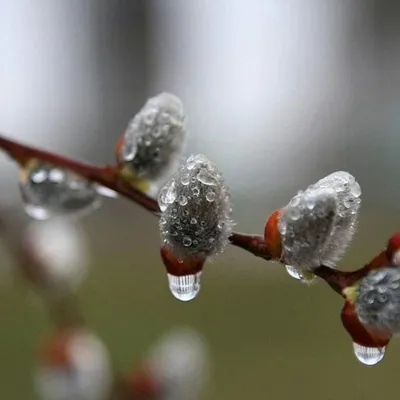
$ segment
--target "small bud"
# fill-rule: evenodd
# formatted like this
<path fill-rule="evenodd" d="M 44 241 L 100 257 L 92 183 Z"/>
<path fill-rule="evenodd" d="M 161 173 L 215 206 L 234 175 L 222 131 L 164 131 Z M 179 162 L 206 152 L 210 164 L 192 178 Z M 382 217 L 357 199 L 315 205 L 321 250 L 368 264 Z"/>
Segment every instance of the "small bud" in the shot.
<path fill-rule="evenodd" d="M 292 199 L 290 203 L 281 211 L 278 227 L 280 234 L 281 232 L 283 246 L 282 259 L 284 263 L 293 267 L 302 267 L 306 269 L 311 270 L 321 264 L 321 260 L 322 252 L 327 241 L 332 232 L 338 207 L 336 194 L 333 189 L 309 189 L 300 193 Z"/>
<path fill-rule="evenodd" d="M 224 250 L 232 231 L 233 223 L 231 219 L 231 205 L 228 189 L 224 184 L 222 177 L 216 166 L 203 155 L 192 155 L 169 182 L 159 192 L 158 201 L 162 214 L 160 220 L 160 228 L 162 240 L 177 256 L 184 258 L 203 255 L 207 258 L 216 256 Z"/>
<path fill-rule="evenodd" d="M 305 278 L 307 272 L 322 264 L 333 268 L 343 255 L 355 232 L 360 204 L 361 189 L 354 177 L 346 172 L 340 171 L 331 174 L 310 186 L 304 192 L 300 191 L 287 206 L 274 212 L 267 222 L 265 229 L 265 241 L 268 250 L 273 257 L 280 260 L 287 265 L 287 269 L 290 274 L 306 282 L 310 281 L 309 277 Z"/>
<path fill-rule="evenodd" d="M 357 288 L 353 286 L 343 289 L 343 294 L 346 300 L 341 313 L 341 318 L 343 325 L 353 340 L 353 352 L 355 356 L 362 364 L 371 366 L 377 364 L 384 358 L 386 347 L 391 340 L 392 334 L 373 327 L 364 325 L 357 314 L 355 303 L 354 304 L 357 294 Z"/>
<path fill-rule="evenodd" d="M 338 202 L 338 209 L 333 229 L 329 238 L 324 248 L 320 263 L 333 268 L 343 256 L 354 235 L 356 230 L 361 202 L 361 189 L 359 184 L 351 174 L 343 171 L 339 171 L 331 174 L 322 179 L 308 188 L 330 188 L 336 191 Z"/>
<path fill-rule="evenodd" d="M 222 252 L 227 244 L 232 231 L 233 223 L 231 216 L 231 205 L 228 190 L 224 183 L 221 175 L 216 166 L 203 155 L 192 155 L 169 182 L 158 193 L 158 203 L 161 211 L 160 224 L 160 229 L 164 252 L 168 251 L 168 258 L 175 260 L 166 264 L 169 275 L 179 277 L 180 282 L 185 285 L 190 283 L 199 285 L 198 279 L 193 277 L 194 272 L 192 266 L 202 264 L 207 259 L 214 257 Z M 172 282 L 170 276 L 170 285 L 178 283 Z"/>
<path fill-rule="evenodd" d="M 109 398 L 111 385 L 111 374 L 108 353 L 102 342 L 94 335 L 84 330 L 78 329 L 60 331 L 46 343 L 43 349 L 35 377 L 36 389 L 40 398 L 44 400 L 68 400 L 72 399 L 89 400 L 105 400 Z"/>
<path fill-rule="evenodd" d="M 31 217 L 38 220 L 44 220 L 53 216 L 74 215 L 91 210 L 100 206 L 100 195 L 104 195 L 106 189 L 88 181 L 77 175 L 71 172 L 37 160 L 32 160 L 20 171 L 19 184 L 20 190 L 26 213 Z M 114 192 L 108 191 L 107 197 L 115 197 Z"/>
<path fill-rule="evenodd" d="M 392 334 L 396 334 L 400 333 L 400 268 L 394 267 L 385 267 L 370 271 L 365 277 L 360 280 L 356 287 L 356 290 L 354 303 L 357 314 L 362 324 L 371 329 Z"/>
<path fill-rule="evenodd" d="M 77 225 L 60 218 L 39 222 L 35 221 L 28 225 L 24 233 L 24 239 L 25 245 L 31 257 L 38 265 L 46 287 L 55 295 L 62 294 L 64 290 L 75 290 L 86 276 L 89 262 L 89 256 L 85 237 Z"/>
<path fill-rule="evenodd" d="M 178 166 L 180 156 L 184 143 L 186 133 L 185 122 L 185 117 L 181 100 L 177 97 L 169 93 L 162 93 L 149 99 L 131 121 L 126 131 L 117 144 L 117 161 L 123 167 L 122 171 L 126 178 L 136 183 L 153 182 L 167 175 Z"/>

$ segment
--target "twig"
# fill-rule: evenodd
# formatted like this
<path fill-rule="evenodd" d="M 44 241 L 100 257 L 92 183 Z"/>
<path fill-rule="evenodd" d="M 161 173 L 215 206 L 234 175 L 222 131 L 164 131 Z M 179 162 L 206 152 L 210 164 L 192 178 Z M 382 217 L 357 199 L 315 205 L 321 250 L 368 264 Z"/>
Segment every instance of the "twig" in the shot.
<path fill-rule="evenodd" d="M 4 150 L 8 155 L 22 167 L 33 158 L 71 171 L 85 178 L 108 188 L 116 192 L 142 207 L 159 217 L 160 211 L 157 201 L 128 183 L 119 172 L 117 166 L 95 166 L 78 161 L 52 152 L 46 151 L 17 142 L 0 135 L 0 148 Z M 259 257 L 271 259 L 266 253 L 264 242 L 262 237 L 237 233 L 233 233 L 230 238 L 230 243 L 247 251 Z"/>
<path fill-rule="evenodd" d="M 36 159 L 49 164 L 69 170 L 86 179 L 108 188 L 118 193 L 124 197 L 139 205 L 156 216 L 160 216 L 160 210 L 157 201 L 138 189 L 127 181 L 120 172 L 118 166 L 96 166 L 81 162 L 56 153 L 46 151 L 17 142 L 0 135 L 0 148 L 4 151 L 23 168 L 31 159 Z M 349 272 L 341 271 L 322 265 L 312 272 L 327 282 L 333 290 L 341 295 L 344 288 L 350 286 L 366 274 L 369 270 L 389 264 L 385 250 L 368 264 L 362 268 L 355 271 Z M 264 237 L 259 235 L 252 235 L 234 232 L 229 239 L 230 244 L 249 252 L 258 257 L 268 260 L 274 259 L 267 250 Z"/>

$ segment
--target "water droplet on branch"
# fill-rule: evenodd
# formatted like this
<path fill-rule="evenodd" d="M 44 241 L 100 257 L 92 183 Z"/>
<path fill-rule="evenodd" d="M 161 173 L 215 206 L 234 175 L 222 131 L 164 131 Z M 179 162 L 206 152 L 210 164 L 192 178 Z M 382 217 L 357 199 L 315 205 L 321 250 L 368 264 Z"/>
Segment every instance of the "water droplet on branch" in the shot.
<path fill-rule="evenodd" d="M 32 160 L 20 171 L 19 184 L 20 190 L 25 210 L 29 216 L 35 219 L 44 220 L 53 216 L 70 215 L 75 214 L 94 209 L 100 206 L 101 195 L 114 196 L 115 192 L 86 180 L 70 171 L 61 169 L 52 165 L 36 160 Z"/>

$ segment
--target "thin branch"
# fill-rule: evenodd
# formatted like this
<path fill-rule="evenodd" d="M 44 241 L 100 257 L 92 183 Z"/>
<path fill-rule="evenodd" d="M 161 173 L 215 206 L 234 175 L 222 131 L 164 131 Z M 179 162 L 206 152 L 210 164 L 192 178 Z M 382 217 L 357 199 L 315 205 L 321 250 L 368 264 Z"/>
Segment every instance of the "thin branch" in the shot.
<path fill-rule="evenodd" d="M 271 260 L 272 258 L 268 253 L 265 245 L 265 241 L 263 236 L 257 235 L 252 235 L 240 233 L 236 233 L 234 232 L 229 238 L 230 243 L 235 246 L 243 249 L 249 252 L 258 257 L 260 257 L 266 260 Z"/>
<path fill-rule="evenodd" d="M 35 159 L 69 170 L 86 179 L 108 188 L 118 193 L 124 197 L 139 205 L 156 216 L 160 216 L 160 210 L 157 201 L 146 194 L 139 190 L 131 184 L 121 175 L 117 166 L 96 166 L 84 163 L 52 152 L 46 151 L 17 142 L 0 135 L 0 148 L 23 168 L 30 160 Z M 313 273 L 323 279 L 330 285 L 333 290 L 342 295 L 343 289 L 354 284 L 358 280 L 364 276 L 370 270 L 384 265 L 388 265 L 388 260 L 386 254 L 386 250 L 377 256 L 368 264 L 362 268 L 351 272 L 340 271 L 323 265 L 315 269 Z M 234 233 L 229 238 L 230 244 L 245 250 L 258 257 L 269 260 L 274 258 L 268 253 L 263 236 L 238 233 Z"/>
<path fill-rule="evenodd" d="M 4 150 L 8 155 L 22 167 L 31 160 L 35 159 L 69 170 L 86 179 L 92 181 L 108 188 L 116 192 L 159 217 L 160 212 L 157 201 L 131 185 L 119 174 L 119 169 L 115 166 L 95 166 L 71 159 L 65 156 L 26 145 L 0 135 L 0 148 Z M 256 256 L 261 257 L 268 260 L 272 258 L 265 253 L 264 239 L 260 236 L 254 236 L 237 233 L 234 233 L 230 238 L 230 243 L 245 250 L 250 252 Z"/>
<path fill-rule="evenodd" d="M 8 155 L 23 168 L 30 160 L 35 159 L 57 166 L 67 169 L 81 176 L 90 181 L 97 183 L 110 189 L 129 199 L 154 214 L 158 215 L 159 211 L 158 204 L 155 200 L 128 183 L 119 174 L 117 167 L 113 166 L 95 166 L 78 161 L 72 159 L 52 152 L 46 151 L 17 142 L 0 135 L 0 148 L 4 150 Z"/>

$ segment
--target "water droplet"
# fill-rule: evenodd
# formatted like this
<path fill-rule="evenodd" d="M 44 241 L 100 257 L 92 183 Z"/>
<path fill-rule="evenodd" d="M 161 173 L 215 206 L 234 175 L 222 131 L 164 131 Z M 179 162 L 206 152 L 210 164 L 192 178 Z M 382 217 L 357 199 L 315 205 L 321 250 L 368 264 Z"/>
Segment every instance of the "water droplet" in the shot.
<path fill-rule="evenodd" d="M 169 204 L 171 204 L 176 200 L 177 194 L 176 188 L 175 181 L 173 181 L 170 186 L 169 186 L 165 195 L 165 202 Z"/>
<path fill-rule="evenodd" d="M 293 207 L 296 207 L 300 205 L 300 196 L 298 195 L 296 195 L 290 202 L 289 204 Z M 300 195 L 300 192 L 299 193 Z"/>
<path fill-rule="evenodd" d="M 19 185 L 22 199 L 26 213 L 34 219 L 43 220 L 51 217 L 51 216 L 72 214 L 95 208 L 100 204 L 96 186 L 77 175 L 69 171 L 60 169 L 48 164 L 37 161 L 33 161 L 20 171 Z"/>
<path fill-rule="evenodd" d="M 196 274 L 187 275 L 183 276 L 175 276 L 171 274 L 168 274 L 168 278 L 169 286 L 170 290 L 174 297 L 181 301 L 190 301 L 196 297 L 200 290 L 200 280 L 202 272 L 201 271 Z"/>
<path fill-rule="evenodd" d="M 278 229 L 281 235 L 285 235 L 287 231 L 287 227 L 285 222 L 281 220 L 282 221 L 279 221 L 278 225 Z"/>
<path fill-rule="evenodd" d="M 27 204 L 23 206 L 26 213 L 26 214 L 32 218 L 40 221 L 45 220 L 51 217 L 51 215 L 45 208 L 38 206 Z"/>
<path fill-rule="evenodd" d="M 306 205 L 309 210 L 311 210 L 315 207 L 316 201 L 315 197 L 311 196 L 310 196 L 305 199 L 305 201 Z"/>
<path fill-rule="evenodd" d="M 208 168 L 202 168 L 198 174 L 197 175 L 197 180 L 206 185 L 217 185 L 217 181 L 215 177 L 206 169 Z"/>
<path fill-rule="evenodd" d="M 207 192 L 206 196 L 206 200 L 210 202 L 213 202 L 215 200 L 216 196 L 215 192 L 214 191 L 211 191 Z"/>
<path fill-rule="evenodd" d="M 185 206 L 188 202 L 188 200 L 186 196 L 180 195 L 178 198 L 178 202 L 181 206 Z"/>
<path fill-rule="evenodd" d="M 48 175 L 46 170 L 40 169 L 42 170 L 34 171 L 31 175 L 31 181 L 37 184 L 45 182 L 48 178 Z"/>
<path fill-rule="evenodd" d="M 186 166 L 188 170 L 192 170 L 194 168 L 198 161 L 194 155 L 191 155 L 187 160 Z"/>
<path fill-rule="evenodd" d="M 190 247 L 192 244 L 192 239 L 190 238 L 191 237 L 185 236 L 182 241 L 183 245 L 186 247 Z"/>
<path fill-rule="evenodd" d="M 356 182 L 353 182 L 351 186 L 350 191 L 351 195 L 357 198 L 361 196 L 361 194 L 362 194 L 360 185 Z"/>
<path fill-rule="evenodd" d="M 197 224 L 197 219 L 196 218 L 192 218 L 190 221 L 191 224 Z"/>
<path fill-rule="evenodd" d="M 298 269 L 294 267 L 289 265 L 285 265 L 286 270 L 289 275 L 293 278 L 301 281 L 302 277 Z"/>
<path fill-rule="evenodd" d="M 192 192 L 194 196 L 198 196 L 200 192 L 198 187 L 197 186 L 192 188 Z"/>
<path fill-rule="evenodd" d="M 135 123 L 131 123 L 127 130 L 127 134 L 124 136 L 122 149 L 121 150 L 121 157 L 124 161 L 129 162 L 133 160 L 135 158 L 138 148 L 137 138 L 131 133 L 133 133 L 139 129 Z"/>
<path fill-rule="evenodd" d="M 56 183 L 60 183 L 64 180 L 65 176 L 65 173 L 61 170 L 57 168 L 55 168 L 51 170 L 48 175 L 49 180 Z"/>
<path fill-rule="evenodd" d="M 376 364 L 382 360 L 384 356 L 386 347 L 379 348 L 367 347 L 360 345 L 356 343 L 353 343 L 353 350 L 356 357 L 361 363 L 371 366 Z"/>
<path fill-rule="evenodd" d="M 158 194 L 158 201 L 160 209 L 163 212 L 168 208 L 169 204 L 175 203 L 174 202 L 177 196 L 176 185 L 174 180 L 173 180 L 169 183 L 171 184 L 166 185 L 162 188 L 161 189 Z"/>
<path fill-rule="evenodd" d="M 287 273 L 293 278 L 297 280 L 299 280 L 303 283 L 307 284 L 311 284 L 316 278 L 316 276 L 310 272 L 305 270 L 288 265 L 285 265 Z"/>
<path fill-rule="evenodd" d="M 187 185 L 190 183 L 190 175 L 188 174 L 184 174 L 186 175 L 182 175 L 181 180 L 181 184 L 186 186 Z"/>
<path fill-rule="evenodd" d="M 297 207 L 291 207 L 290 209 L 289 207 L 287 218 L 293 220 L 291 221 L 295 221 L 298 220 L 301 216 L 301 210 Z"/>
<path fill-rule="evenodd" d="M 98 185 L 96 188 L 97 193 L 101 195 L 102 196 L 110 198 L 116 198 L 118 197 L 118 193 L 115 191 L 104 186 Z"/>

